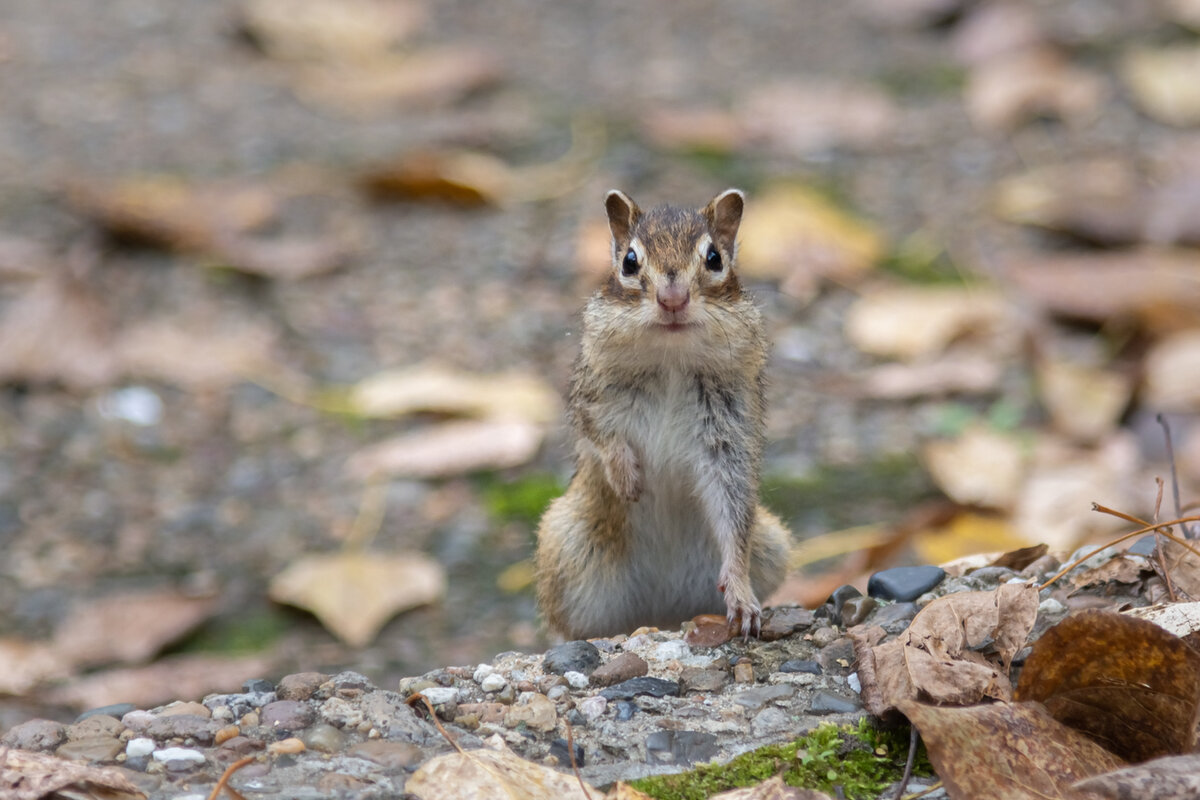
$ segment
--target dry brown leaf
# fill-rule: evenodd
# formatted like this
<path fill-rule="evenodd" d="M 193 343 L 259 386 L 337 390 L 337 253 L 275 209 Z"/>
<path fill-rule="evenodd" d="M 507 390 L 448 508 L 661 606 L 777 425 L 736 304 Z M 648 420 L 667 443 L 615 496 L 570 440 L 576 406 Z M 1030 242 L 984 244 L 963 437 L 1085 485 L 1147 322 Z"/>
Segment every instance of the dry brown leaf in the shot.
<path fill-rule="evenodd" d="M 80 212 L 92 218 L 114 234 L 181 251 L 204 251 L 219 237 L 256 230 L 273 220 L 277 213 L 277 199 L 273 191 L 260 184 L 231 181 L 219 181 L 203 184 L 168 175 L 143 175 L 114 181 L 78 182 L 68 189 L 67 200 Z"/>
<path fill-rule="evenodd" d="M 1062 725 L 1036 704 L 998 703 L 970 708 L 937 708 L 906 700 L 900 709 L 918 730 L 928 749 L 929 757 L 951 800 L 1086 800 L 1090 796 L 1072 787 L 1075 782 L 1125 766 L 1122 761 L 1084 736 Z"/>
<path fill-rule="evenodd" d="M 1115 430 L 1132 396 L 1133 382 L 1127 375 L 1111 371 L 1062 361 L 1044 360 L 1037 364 L 1036 375 L 1041 402 L 1048 412 L 1055 427 L 1073 439 L 1084 443 L 1097 441 Z"/>
<path fill-rule="evenodd" d="M 1200 600 L 1200 557 L 1179 543 L 1164 539 L 1161 544 L 1163 560 L 1176 592 L 1182 592 L 1185 597 L 1192 600 Z M 1189 542 L 1193 549 L 1198 549 L 1195 540 Z"/>
<path fill-rule="evenodd" d="M 896 400 L 957 394 L 989 394 L 997 389 L 1003 374 L 1003 367 L 993 356 L 975 355 L 945 357 L 936 361 L 912 364 L 902 363 L 882 364 L 869 369 L 860 376 L 861 390 L 865 397 Z"/>
<path fill-rule="evenodd" d="M 504 469 L 525 464 L 535 456 L 544 436 L 543 426 L 522 420 L 504 419 L 488 419 L 441 423 L 390 439 L 362 449 L 347 460 L 346 469 L 349 475 L 359 480 L 379 476 L 426 478 L 451 477 L 488 469 Z"/>
<path fill-rule="evenodd" d="M 52 645 L 44 642 L 36 642 L 10 637 L 0 638 L 0 694 L 19 696 L 26 695 L 38 686 L 68 676 L 73 668 L 59 656 Z"/>
<path fill-rule="evenodd" d="M 738 256 L 738 264 L 744 276 L 758 280 L 780 280 L 780 290 L 800 299 L 811 299 L 822 280 L 830 280 L 839 283 L 854 283 L 870 271 L 883 255 L 885 244 L 883 238 L 875 229 L 848 215 L 817 194 L 800 185 L 781 184 L 767 189 L 754 198 L 751 211 L 742 224 Z"/>
<path fill-rule="evenodd" d="M 1200 407 L 1200 383 L 1195 379 L 1200 373 L 1200 328 L 1175 333 L 1155 343 L 1144 358 L 1144 381 L 1142 401 L 1149 407 L 1162 411 L 1192 411 Z"/>
<path fill-rule="evenodd" d="M 1200 123 L 1200 67 L 1200 47 L 1192 44 L 1158 48 L 1136 48 L 1127 53 L 1121 61 L 1120 73 L 1136 102 L 1146 114 L 1157 121 L 1179 126 L 1190 126 Z"/>
<path fill-rule="evenodd" d="M 922 449 L 922 458 L 934 482 L 948 497 L 961 504 L 1009 510 L 1015 503 L 1027 472 L 1027 456 L 1021 443 L 1015 435 L 994 430 L 982 425 L 971 425 L 955 439 L 930 441 Z"/>
<path fill-rule="evenodd" d="M 499 158 L 476 151 L 425 149 L 404 154 L 393 162 L 374 168 L 362 176 L 361 181 L 365 189 L 375 198 L 419 201 L 436 200 L 463 206 L 498 206 L 507 199 L 516 182 L 514 171 Z"/>
<path fill-rule="evenodd" d="M 965 705 L 987 698 L 1006 700 L 1011 696 L 1011 685 L 1005 674 L 1016 652 L 1023 647 L 1037 615 L 1038 588 L 1031 584 L 1007 584 L 988 592 L 963 592 L 936 599 L 920 611 L 906 630 L 889 643 L 873 644 L 871 635 L 860 634 L 855 639 L 855 653 L 860 663 L 864 702 L 872 713 L 880 717 L 906 700 L 927 699 L 940 704 Z M 973 649 L 991 640 L 996 656 L 990 659 Z"/>
<path fill-rule="evenodd" d="M 1019 572 L 1047 553 L 1049 548 L 1045 543 L 1039 544 L 1007 552 L 991 560 L 987 565 L 1005 567 L 1014 571 Z"/>
<path fill-rule="evenodd" d="M 52 798 L 72 798 L 76 800 L 131 800 L 147 797 L 119 769 L 108 767 L 96 767 L 48 754 L 24 751 L 0 746 L 0 796 L 8 800 L 48 800 Z"/>
<path fill-rule="evenodd" d="M 275 372 L 270 354 L 275 340 L 273 332 L 265 326 L 244 320 L 234 323 L 198 319 L 151 319 L 136 324 L 121 333 L 114 348 L 122 373 L 136 377 L 160 380 L 190 389 L 221 389 L 254 376 Z"/>
<path fill-rule="evenodd" d="M 233 656 L 224 654 L 168 656 L 142 667 L 112 669 L 89 674 L 38 694 L 40 699 L 82 710 L 117 703 L 130 702 L 141 708 L 148 708 L 180 698 L 198 697 L 239 686 L 249 679 L 272 673 L 277 667 L 267 655 Z"/>
<path fill-rule="evenodd" d="M 0 318 L 0 381 L 42 383 L 58 382 L 73 388 L 91 388 L 109 383 L 117 376 L 119 368 L 113 349 L 113 327 L 107 311 L 92 289 L 83 282 L 55 274 L 47 274 L 27 285 L 22 293 L 6 306 Z"/>
<path fill-rule="evenodd" d="M 1097 566 L 1080 572 L 1072 576 L 1071 584 L 1076 590 L 1089 586 L 1107 584 L 1111 582 L 1126 584 L 1138 583 L 1148 573 L 1152 573 L 1153 569 L 1146 557 L 1134 554 L 1119 554 Z"/>
<path fill-rule="evenodd" d="M 1124 160 L 1105 158 L 1078 163 L 1044 166 L 1000 181 L 993 190 L 992 208 L 1001 219 L 1018 224 L 1029 225 L 1067 234 L 1098 244 L 1125 244 L 1142 240 L 1145 214 L 1148 208 L 1148 188 L 1132 164 Z"/>
<path fill-rule="evenodd" d="M 922 562 L 934 564 L 958 563 L 959 559 L 975 554 L 999 552 L 1027 545 L 1028 539 L 1020 535 L 1010 520 L 1003 516 L 989 515 L 967 511 L 962 511 L 954 514 L 952 518 L 927 528 L 919 528 L 911 534 L 911 545 Z"/>
<path fill-rule="evenodd" d="M 1193 252 L 1182 250 L 1157 249 L 1120 252 L 1102 252 L 1073 255 L 1028 255 L 1009 263 L 1007 272 L 1025 301 L 1065 317 L 1106 323 L 1124 317 L 1152 325 L 1200 324 L 1200 282 L 1195 280 L 1198 258 Z"/>
<path fill-rule="evenodd" d="M 1116 800 L 1193 800 L 1200 795 L 1200 754 L 1192 754 L 1164 757 L 1109 772 L 1079 781 L 1072 787 L 1080 791 L 1092 792 L 1101 797 Z"/>
<path fill-rule="evenodd" d="M 950 41 L 956 60 L 968 65 L 977 65 L 1000 58 L 1006 57 L 1044 43 L 1047 37 L 1041 26 L 1041 21 L 1037 12 L 1032 8 L 1023 4 L 1008 2 L 995 2 L 972 6 L 951 32 Z"/>
<path fill-rule="evenodd" d="M 225 267 L 244 273 L 274 279 L 295 280 L 328 273 L 345 265 L 354 249 L 346 242 L 329 235 L 313 237 L 294 235 L 285 235 L 272 238 L 236 237 L 222 237 L 213 248 L 214 266 Z"/>
<path fill-rule="evenodd" d="M 192 597 L 170 590 L 151 590 L 114 594 L 77 604 L 55 632 L 53 643 L 55 650 L 65 662 L 78 667 L 85 667 L 108 663 L 139 663 L 147 660 L 210 617 L 217 609 L 218 598 L 214 597 Z"/>
<path fill-rule="evenodd" d="M 495 736 L 487 747 L 463 752 L 455 752 L 433 758 L 421 765 L 405 784 L 405 790 L 422 800 L 490 800 L 497 797 L 521 798 L 525 800 L 589 800 L 602 795 L 592 787 L 583 784 L 575 777 L 523 759 L 511 751 Z"/>
<path fill-rule="evenodd" d="M 872 85 L 839 81 L 792 80 L 753 88 L 735 110 L 747 138 L 774 151 L 789 155 L 803 155 L 836 147 L 865 148 L 890 140 L 899 124 L 899 109 L 886 92 Z"/>
<path fill-rule="evenodd" d="M 559 418 L 560 404 L 558 393 L 539 376 L 524 371 L 488 374 L 465 372 L 434 363 L 428 363 L 407 369 L 384 371 L 364 379 L 352 388 L 349 401 L 355 412 L 367 417 L 394 418 L 424 412 L 489 419 L 511 419 L 542 423 L 553 422 Z"/>
<path fill-rule="evenodd" d="M 1092 72 L 1072 65 L 1061 54 L 1050 48 L 1035 47 L 1024 49 L 1011 55 L 990 60 L 972 70 L 966 87 L 965 102 L 968 114 L 979 129 L 991 133 L 1005 133 L 1036 117 L 1052 116 L 1071 124 L 1089 123 L 1099 112 L 1108 90 L 1102 78 Z"/>
<path fill-rule="evenodd" d="M 1067 617 L 1037 640 L 1020 676 L 1016 699 L 1041 702 L 1058 721 L 1089 736 L 1109 750 L 1134 762 L 1192 751 L 1196 743 L 1196 725 L 1200 718 L 1200 654 L 1169 632 L 1149 621 L 1111 612 L 1086 610 Z"/>
<path fill-rule="evenodd" d="M 1181 602 L 1129 609 L 1123 612 L 1127 615 L 1153 622 L 1178 637 L 1185 638 L 1200 630 L 1200 602 Z"/>
<path fill-rule="evenodd" d="M 329 62 L 298 67 L 293 76 L 293 90 L 301 100 L 317 107 L 363 118 L 395 114 L 396 109 L 448 105 L 475 91 L 497 83 L 504 74 L 502 62 L 489 51 L 471 45 L 445 45 L 399 55 L 387 54 L 372 59 L 350 62 Z"/>
<path fill-rule="evenodd" d="M 243 0 L 239 11 L 241 28 L 269 55 L 281 59 L 356 60 L 374 57 L 386 52 L 409 37 L 426 21 L 427 9 L 422 3 L 391 0 Z"/>
<path fill-rule="evenodd" d="M 641 119 L 643 134 L 656 146 L 667 149 L 716 153 L 729 153 L 747 145 L 746 134 L 742 122 L 733 112 L 705 107 L 677 108 L 665 107 L 653 107 Z"/>
<path fill-rule="evenodd" d="M 1011 332 L 1014 328 L 1012 308 L 998 291 L 982 288 L 896 286 L 871 290 L 866 293 L 846 312 L 846 335 L 857 349 L 872 355 L 909 360 L 928 357 L 939 353 L 956 340 L 969 335 L 983 335 L 989 338 Z"/>
<path fill-rule="evenodd" d="M 446 586 L 445 571 L 438 562 L 420 553 L 410 552 L 388 555 L 377 553 L 344 552 L 301 557 L 270 581 L 269 594 L 272 600 L 306 609 L 314 614 L 328 630 L 353 647 L 368 645 L 386 622 L 401 611 L 435 602 L 443 596 Z"/>
<path fill-rule="evenodd" d="M 792 787 L 784 783 L 781 777 L 776 776 L 754 786 L 729 790 L 710 796 L 709 800 L 833 800 L 828 794 L 812 789 Z"/>

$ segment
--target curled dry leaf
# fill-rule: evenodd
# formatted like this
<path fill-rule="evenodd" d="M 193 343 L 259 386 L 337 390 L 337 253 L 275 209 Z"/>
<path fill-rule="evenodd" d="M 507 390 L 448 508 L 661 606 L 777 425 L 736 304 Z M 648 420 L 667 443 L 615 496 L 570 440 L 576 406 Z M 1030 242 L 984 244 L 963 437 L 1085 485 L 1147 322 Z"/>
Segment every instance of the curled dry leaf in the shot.
<path fill-rule="evenodd" d="M 873 290 L 866 293 L 847 311 L 846 333 L 852 344 L 865 353 L 905 360 L 913 360 L 938 354 L 957 339 L 974 334 L 996 337 L 1013 329 L 1012 309 L 998 291 L 984 288 L 930 287 L 901 286 Z"/>
<path fill-rule="evenodd" d="M 300 607 L 313 613 L 327 629 L 351 646 L 362 647 L 369 643 L 388 620 L 401 611 L 438 601 L 445 592 L 446 582 L 444 570 L 438 562 L 420 553 L 412 552 L 389 555 L 376 553 L 345 552 L 302 557 L 270 581 L 269 595 L 274 601 Z"/>
<path fill-rule="evenodd" d="M 359 60 L 374 57 L 386 52 L 412 35 L 426 21 L 427 11 L 422 3 L 399 0 L 243 0 L 239 12 L 239 26 L 271 57 L 282 59 L 337 60 Z"/>
<path fill-rule="evenodd" d="M 963 592 L 936 599 L 919 612 L 908 628 L 893 640 L 877 645 L 878 638 L 861 632 L 854 637 L 856 655 L 860 664 L 864 703 L 872 713 L 879 717 L 907 700 L 925 699 L 940 704 L 964 705 L 978 702 L 984 698 L 1009 700 L 1012 688 L 1005 674 L 1016 652 L 1023 647 L 1036 618 L 1038 599 L 1037 587 L 1031 584 L 1007 584 L 988 592 Z M 991 640 L 995 655 L 990 659 L 974 649 Z"/>
<path fill-rule="evenodd" d="M 965 102 L 968 114 L 977 127 L 986 132 L 1004 133 L 1031 119 L 1042 116 L 1052 116 L 1071 124 L 1087 123 L 1096 117 L 1107 94 L 1107 88 L 1102 78 L 1094 73 L 1072 65 L 1058 52 L 1050 48 L 1027 48 L 1007 57 L 993 59 L 975 68 L 970 75 L 966 89 Z"/>
<path fill-rule="evenodd" d="M 1083 735 L 1062 725 L 1036 704 L 997 703 L 969 708 L 937 708 L 906 700 L 899 708 L 918 730 L 927 748 L 929 757 L 951 800 L 1086 800 L 1089 796 L 1072 787 L 1075 782 L 1124 766 L 1124 762 Z"/>
<path fill-rule="evenodd" d="M 535 456 L 544 436 L 543 426 L 522 420 L 506 419 L 488 419 L 473 421 L 458 421 L 439 424 L 386 440 L 361 450 L 348 459 L 346 468 L 349 475 L 360 480 L 381 476 L 424 478 L 452 477 L 482 470 L 509 468 L 525 464 Z"/>
<path fill-rule="evenodd" d="M 21 750 L 0 746 L 0 793 L 8 800 L 42 800 L 46 798 L 92 798 L 108 800 L 128 800 L 143 799 L 147 796 L 117 768 L 93 766 L 47 754 Z"/>
<path fill-rule="evenodd" d="M 1004 370 L 994 357 L 979 355 L 950 356 L 931 362 L 910 364 L 892 363 L 875 366 L 861 374 L 861 391 L 865 397 L 897 400 L 958 394 L 987 394 L 995 391 L 999 385 Z"/>
<path fill-rule="evenodd" d="M 1024 666 L 1016 692 L 1016 699 L 1038 701 L 1060 722 L 1083 733 L 1112 752 L 1134 762 L 1162 756 L 1190 752 L 1196 744 L 1196 725 L 1200 718 L 1200 655 L 1176 636 L 1146 620 L 1112 612 L 1085 611 L 1067 617 L 1039 638 Z"/>
<path fill-rule="evenodd" d="M 1181 592 L 1187 599 L 1200 600 L 1200 557 L 1184 546 L 1174 541 L 1164 539 L 1161 544 L 1163 557 L 1166 569 L 1177 592 Z M 1194 539 L 1189 542 L 1193 549 L 1200 549 Z M 1176 536 L 1179 533 L 1176 527 Z"/>
<path fill-rule="evenodd" d="M 1126 375 L 1112 371 L 1059 361 L 1044 360 L 1037 365 L 1036 375 L 1041 402 L 1049 413 L 1055 427 L 1076 441 L 1093 442 L 1106 436 L 1116 429 L 1120 419 L 1129 403 L 1133 392 L 1133 381 Z"/>
<path fill-rule="evenodd" d="M 26 695 L 40 685 L 65 677 L 70 674 L 72 667 L 60 657 L 53 646 L 44 642 L 37 642 L 9 637 L 0 638 L 0 694 L 19 696 Z"/>
<path fill-rule="evenodd" d="M 1180 126 L 1190 126 L 1200 123 L 1200 82 L 1196 79 L 1200 71 L 1200 47 L 1190 44 L 1161 48 L 1135 48 L 1125 55 L 1120 66 L 1121 75 L 1137 103 L 1146 114 L 1157 121 Z"/>
<path fill-rule="evenodd" d="M 356 413 L 369 417 L 395 418 L 422 412 L 495 419 L 514 419 L 545 423 L 557 420 L 561 411 L 558 393 L 541 378 L 531 373 L 515 372 L 486 374 L 466 372 L 432 363 L 407 369 L 382 372 L 362 380 L 352 388 L 349 401 Z"/>
<path fill-rule="evenodd" d="M 1144 371 L 1143 402 L 1149 407 L 1165 411 L 1192 411 L 1200 407 L 1200 383 L 1195 379 L 1200 373 L 1200 327 L 1172 334 L 1154 344 L 1144 359 Z"/>
<path fill-rule="evenodd" d="M 1163 757 L 1078 781 L 1072 788 L 1115 800 L 1134 800 L 1142 798 L 1157 800 L 1192 800 L 1200 795 L 1200 754 L 1192 754 Z"/>
<path fill-rule="evenodd" d="M 451 753 L 433 758 L 421 765 L 405 784 L 405 790 L 422 800 L 482 800 L 501 796 L 534 800 L 586 800 L 601 796 L 599 792 L 575 777 L 523 759 L 510 751 L 496 736 L 485 748 Z"/>
<path fill-rule="evenodd" d="M 54 649 L 67 663 L 84 667 L 113 662 L 134 663 L 146 661 L 169 644 L 195 628 L 217 610 L 217 597 L 191 597 L 169 589 L 114 594 L 78 604 L 54 633 Z"/>
<path fill-rule="evenodd" d="M 1157 249 L 1120 252 L 1102 252 L 1073 255 L 1026 255 L 1007 264 L 1007 272 L 1025 301 L 1065 317 L 1100 322 L 1127 317 L 1151 326 L 1200 324 L 1200 282 L 1195 281 L 1196 255 L 1184 250 Z"/>
<path fill-rule="evenodd" d="M 459 150 L 421 150 L 405 154 L 395 161 L 368 172 L 360 179 L 364 187 L 374 198 L 422 201 L 437 200 L 464 206 L 499 206 L 509 195 L 516 181 L 513 170 L 501 160 L 485 153 Z"/>
<path fill-rule="evenodd" d="M 845 284 L 857 282 L 882 258 L 885 245 L 883 238 L 876 230 L 843 212 L 821 196 L 803 186 L 782 184 L 766 190 L 754 199 L 753 212 L 747 215 L 741 229 L 738 262 L 743 274 L 751 279 L 779 280 L 781 291 L 798 298 L 811 299 L 823 279 Z"/>
<path fill-rule="evenodd" d="M 150 708 L 179 698 L 202 697 L 213 692 L 227 692 L 231 686 L 239 686 L 248 679 L 272 673 L 277 667 L 268 656 L 256 655 L 239 657 L 222 654 L 218 655 L 183 655 L 161 658 L 145 666 L 113 669 L 90 673 L 40 693 L 38 699 L 82 710 L 118 703 L 129 702 L 140 708 Z"/>
<path fill-rule="evenodd" d="M 1026 474 L 1027 458 L 1021 443 L 1015 435 L 997 431 L 981 425 L 972 425 L 956 438 L 929 442 L 922 448 L 922 457 L 936 485 L 949 497 L 959 503 L 1008 510 L 1014 505 Z"/>

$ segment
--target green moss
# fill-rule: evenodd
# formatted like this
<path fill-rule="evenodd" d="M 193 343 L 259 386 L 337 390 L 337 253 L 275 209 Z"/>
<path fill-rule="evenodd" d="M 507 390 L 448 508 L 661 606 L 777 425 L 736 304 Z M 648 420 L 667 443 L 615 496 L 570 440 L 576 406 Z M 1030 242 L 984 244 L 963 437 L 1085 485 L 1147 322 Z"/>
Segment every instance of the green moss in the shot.
<path fill-rule="evenodd" d="M 550 502 L 561 494 L 565 488 L 555 475 L 547 473 L 533 473 L 511 480 L 504 480 L 495 476 L 487 476 L 481 479 L 481 491 L 488 513 L 499 522 L 523 522 L 534 526 Z"/>
<path fill-rule="evenodd" d="M 891 783 L 902 778 L 908 745 L 907 730 L 882 730 L 864 718 L 857 726 L 826 724 L 791 743 L 764 747 L 737 757 L 725 765 L 707 764 L 685 773 L 647 777 L 633 782 L 634 787 L 660 800 L 702 800 L 720 791 L 756 785 L 778 774 L 789 786 L 817 789 L 833 794 L 839 791 L 851 800 L 875 797 Z M 913 774 L 928 775 L 933 772 L 921 747 Z"/>
<path fill-rule="evenodd" d="M 230 616 L 216 618 L 207 622 L 168 651 L 172 653 L 216 653 L 228 655 L 247 655 L 269 650 L 292 626 L 289 611 L 272 606 L 266 606 Z"/>
<path fill-rule="evenodd" d="M 910 282 L 927 285 L 934 284 L 946 284 L 965 285 L 973 282 L 974 276 L 963 273 L 949 256 L 945 249 L 923 232 L 917 232 L 898 244 L 879 265 L 880 269 L 896 275 Z"/>

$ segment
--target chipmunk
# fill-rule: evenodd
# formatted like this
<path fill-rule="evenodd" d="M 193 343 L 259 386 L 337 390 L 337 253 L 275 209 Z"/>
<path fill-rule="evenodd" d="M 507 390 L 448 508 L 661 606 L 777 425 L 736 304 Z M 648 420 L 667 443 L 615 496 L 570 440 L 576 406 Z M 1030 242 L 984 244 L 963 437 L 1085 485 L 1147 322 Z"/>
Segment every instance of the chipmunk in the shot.
<path fill-rule="evenodd" d="M 550 505 L 539 524 L 536 562 L 538 602 L 550 628 L 571 639 L 626 633 L 642 625 L 674 626 L 698 614 L 724 611 L 745 637 L 760 632 L 761 602 L 784 578 L 791 537 L 781 521 L 756 502 L 764 437 L 764 369 L 768 347 L 758 309 L 743 291 L 735 269 L 736 239 L 744 208 L 744 194 L 730 188 L 699 211 L 663 206 L 644 211 L 621 191 L 608 192 L 605 203 L 612 236 L 612 271 L 605 285 L 591 297 L 584 312 L 581 351 L 574 365 L 567 412 L 576 438 L 576 471 L 565 493 Z"/>

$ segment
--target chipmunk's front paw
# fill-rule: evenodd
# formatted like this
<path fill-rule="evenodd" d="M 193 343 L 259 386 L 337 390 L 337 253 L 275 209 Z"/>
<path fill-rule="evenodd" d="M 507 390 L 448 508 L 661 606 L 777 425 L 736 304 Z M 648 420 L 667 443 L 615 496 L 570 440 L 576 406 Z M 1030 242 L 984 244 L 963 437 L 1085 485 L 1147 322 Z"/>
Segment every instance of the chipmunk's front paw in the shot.
<path fill-rule="evenodd" d="M 628 443 L 622 442 L 611 447 L 606 455 L 605 462 L 605 475 L 614 491 L 622 499 L 632 502 L 639 499 L 643 489 L 642 469 L 637 455 Z"/>
<path fill-rule="evenodd" d="M 744 639 L 761 634 L 762 609 L 747 579 L 738 580 L 722 578 L 717 588 L 724 593 L 727 610 L 727 620 L 731 626 L 736 626 Z"/>

